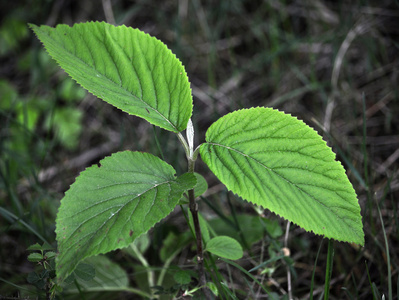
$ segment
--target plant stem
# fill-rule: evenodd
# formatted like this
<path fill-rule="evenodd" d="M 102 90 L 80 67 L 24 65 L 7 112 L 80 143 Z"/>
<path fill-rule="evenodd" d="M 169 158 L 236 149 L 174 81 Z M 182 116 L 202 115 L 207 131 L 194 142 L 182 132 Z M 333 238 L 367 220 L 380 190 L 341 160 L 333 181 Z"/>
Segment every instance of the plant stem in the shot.
<path fill-rule="evenodd" d="M 288 296 L 289 300 L 293 299 L 292 294 L 291 276 L 291 273 L 290 268 L 287 262 L 286 261 L 287 278 L 287 282 Z M 290 221 L 287 222 L 285 237 L 284 240 L 284 246 L 288 251 L 288 238 L 290 226 Z"/>
<path fill-rule="evenodd" d="M 390 261 L 390 257 L 389 246 L 387 236 L 386 234 L 382 216 L 379 206 L 379 204 L 377 201 L 377 207 L 383 233 L 385 243 L 386 251 L 387 266 L 388 278 L 387 276 L 388 282 L 388 299 L 391 300 L 393 299 L 392 284 L 391 265 Z"/>
<path fill-rule="evenodd" d="M 193 219 L 194 226 L 196 238 L 197 252 L 198 270 L 200 282 L 201 285 L 205 285 L 206 283 L 205 275 L 204 270 L 203 255 L 202 242 L 202 237 L 201 232 L 198 215 L 198 206 L 196 202 L 195 204 L 194 194 L 194 190 L 190 190 L 188 191 L 189 195 L 189 199 L 190 203 L 189 206 Z"/>
<path fill-rule="evenodd" d="M 132 250 L 136 255 L 138 259 L 142 264 L 144 266 L 148 273 L 148 284 L 150 288 L 154 286 L 155 286 L 154 279 L 154 272 L 152 271 L 148 262 L 142 254 L 137 247 L 135 243 L 131 243 L 130 246 L 130 247 Z M 155 295 L 151 295 L 152 297 Z M 156 298 L 158 298 L 157 296 Z"/>
<path fill-rule="evenodd" d="M 198 213 L 198 206 L 195 199 L 194 189 L 188 191 L 189 201 L 189 208 L 193 218 L 193 222 L 195 233 L 197 250 L 198 272 L 199 279 L 199 283 L 202 288 L 203 293 L 206 299 L 213 299 L 210 291 L 206 285 L 206 278 L 205 273 L 203 252 L 202 237 L 199 220 Z M 188 172 L 193 173 L 195 166 L 195 162 L 198 156 L 199 150 L 199 146 L 193 151 L 193 143 L 187 142 L 180 132 L 177 135 L 179 139 L 185 150 L 188 162 Z M 194 135 L 193 131 L 191 134 Z"/>
<path fill-rule="evenodd" d="M 189 201 L 189 208 L 193 218 L 193 222 L 195 231 L 197 251 L 198 273 L 199 279 L 199 283 L 202 288 L 204 295 L 206 299 L 212 299 L 210 291 L 206 285 L 206 281 L 204 265 L 203 248 L 202 241 L 202 237 L 198 214 L 198 206 L 195 200 L 194 189 L 188 191 Z M 195 161 L 190 157 L 188 160 L 188 172 L 194 172 Z"/>
<path fill-rule="evenodd" d="M 327 300 L 329 299 L 330 284 L 332 273 L 333 264 L 334 250 L 333 241 L 334 240 L 330 239 L 328 241 L 328 247 L 327 262 L 326 269 L 325 288 L 324 299 Z"/>
<path fill-rule="evenodd" d="M 317 264 L 317 263 L 322 246 L 323 242 L 323 239 L 321 242 L 316 256 L 314 265 L 312 273 L 310 289 L 309 298 L 309 300 L 313 300 L 313 299 L 314 281 L 316 268 Z"/>

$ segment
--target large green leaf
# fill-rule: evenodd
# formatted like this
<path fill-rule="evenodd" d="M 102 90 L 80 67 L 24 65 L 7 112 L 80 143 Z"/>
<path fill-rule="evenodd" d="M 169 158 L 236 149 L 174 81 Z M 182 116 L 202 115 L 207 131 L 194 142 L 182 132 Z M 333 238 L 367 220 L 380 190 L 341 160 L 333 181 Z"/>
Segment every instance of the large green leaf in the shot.
<path fill-rule="evenodd" d="M 182 64 L 170 50 L 160 41 L 139 30 L 123 26 L 115 26 L 102 22 L 77 23 L 72 27 L 65 25 L 59 25 L 55 27 L 30 25 L 49 53 L 69 75 L 90 92 L 107 102 L 126 112 L 143 118 L 151 123 L 173 132 L 179 132 L 185 129 L 192 112 L 192 97 L 188 78 Z"/>
<path fill-rule="evenodd" d="M 129 285 L 129 281 L 128 276 L 125 270 L 115 263 L 110 260 L 105 256 L 99 255 L 100 256 L 90 257 L 84 260 L 84 263 L 91 265 L 95 268 L 95 277 L 88 281 L 83 280 L 79 278 L 75 278 L 78 284 L 81 291 L 90 292 L 94 292 L 103 291 L 101 292 L 111 291 L 115 292 L 119 290 L 123 291 L 127 289 Z M 73 283 L 65 286 L 64 290 L 67 294 L 72 293 L 80 293 L 76 286 L 74 280 Z"/>
<path fill-rule="evenodd" d="M 201 157 L 218 178 L 232 191 L 243 198 L 253 203 L 269 209 L 279 215 L 314 233 L 341 241 L 352 242 L 363 245 L 364 239 L 360 210 L 355 191 L 349 181 L 341 164 L 335 160 L 335 155 L 322 139 L 316 132 L 301 121 L 280 111 L 269 108 L 252 108 L 233 112 L 221 118 L 210 126 L 206 134 L 206 143 L 202 144 L 200 150 Z"/>
<path fill-rule="evenodd" d="M 158 222 L 167 216 L 174 208 L 185 191 L 193 188 L 196 183 L 195 175 L 188 173 L 176 178 L 174 169 L 168 164 L 155 156 L 146 153 L 125 151 L 117 153 L 100 161 L 101 167 L 94 165 L 82 172 L 62 199 L 56 222 L 56 231 L 59 254 L 56 261 L 57 276 L 60 281 L 64 280 L 73 270 L 79 261 L 87 257 L 125 247 L 142 234 L 146 232 Z"/>

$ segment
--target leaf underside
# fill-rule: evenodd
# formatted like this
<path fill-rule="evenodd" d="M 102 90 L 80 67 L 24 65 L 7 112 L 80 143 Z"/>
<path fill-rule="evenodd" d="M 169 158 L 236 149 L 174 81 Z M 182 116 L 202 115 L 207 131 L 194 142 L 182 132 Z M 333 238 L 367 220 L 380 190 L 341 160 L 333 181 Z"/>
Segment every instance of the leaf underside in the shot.
<path fill-rule="evenodd" d="M 206 143 L 201 145 L 200 153 L 203 160 L 227 188 L 244 199 L 268 209 L 307 230 L 339 241 L 352 242 L 363 245 L 364 239 L 360 210 L 355 191 L 350 183 L 340 162 L 335 160 L 335 155 L 318 134 L 311 128 L 301 121 L 287 114 L 270 108 L 259 107 L 233 112 L 223 117 L 210 126 L 206 134 Z"/>
<path fill-rule="evenodd" d="M 82 172 L 62 199 L 56 222 L 56 231 L 59 254 L 56 261 L 57 277 L 59 281 L 64 280 L 73 270 L 79 262 L 85 258 L 128 246 L 131 242 L 154 226 L 158 222 L 167 216 L 174 208 L 185 191 L 194 187 L 196 180 L 192 173 L 188 173 L 176 178 L 174 169 L 169 164 L 150 154 L 126 151 L 117 153 L 100 161 L 101 167 L 94 165 Z"/>
<path fill-rule="evenodd" d="M 43 25 L 39 27 L 30 23 L 30 26 L 44 45 L 47 51 L 70 76 L 91 93 L 127 113 L 141 117 L 153 124 L 173 132 L 179 132 L 185 129 L 192 112 L 192 98 L 189 80 L 182 64 L 164 43 L 139 30 L 124 26 L 115 26 L 102 22 L 77 23 L 72 27 L 65 25 L 59 25 L 55 28 Z"/>

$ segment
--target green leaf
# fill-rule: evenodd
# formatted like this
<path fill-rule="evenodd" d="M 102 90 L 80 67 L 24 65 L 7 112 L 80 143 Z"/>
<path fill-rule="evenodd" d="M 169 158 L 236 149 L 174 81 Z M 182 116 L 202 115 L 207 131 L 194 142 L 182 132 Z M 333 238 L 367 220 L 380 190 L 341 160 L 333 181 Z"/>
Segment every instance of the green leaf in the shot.
<path fill-rule="evenodd" d="M 144 254 L 150 246 L 151 242 L 150 238 L 149 238 L 148 234 L 144 234 L 139 237 L 133 242 L 141 254 Z M 137 255 L 132 251 L 128 253 L 134 253 L 134 257 L 137 258 Z M 130 247 L 126 249 L 131 249 Z"/>
<path fill-rule="evenodd" d="M 190 242 L 192 242 L 193 236 L 188 232 L 180 233 L 176 233 L 172 231 L 169 231 L 166 237 L 164 238 L 162 246 L 159 252 L 159 256 L 162 262 L 165 262 L 172 257 L 176 256 L 177 254 L 176 253 L 181 251 L 183 248 L 187 247 Z"/>
<path fill-rule="evenodd" d="M 192 189 L 196 182 L 195 176 L 190 172 L 176 178 L 175 171 L 171 166 L 155 156 L 146 153 L 125 151 L 117 153 L 100 161 L 101 167 L 95 165 L 84 170 L 62 199 L 56 222 L 56 231 L 59 254 L 56 260 L 57 277 L 59 281 L 64 280 L 74 269 L 79 262 L 87 257 L 125 247 L 164 218 L 173 210 L 181 196 L 187 189 Z"/>
<path fill-rule="evenodd" d="M 41 246 L 43 251 L 54 250 L 55 248 L 47 243 L 44 242 L 42 246 Z"/>
<path fill-rule="evenodd" d="M 181 270 L 177 272 L 173 275 L 173 277 L 176 282 L 177 283 L 183 285 L 189 284 L 191 281 L 191 276 L 189 271 Z"/>
<path fill-rule="evenodd" d="M 230 237 L 224 236 L 218 236 L 214 238 L 213 238 L 206 243 L 206 248 L 205 250 L 209 252 L 224 258 L 235 260 L 240 259 L 243 255 L 243 251 L 241 246 L 238 241 Z"/>
<path fill-rule="evenodd" d="M 92 280 L 95 276 L 95 269 L 93 266 L 93 265 L 85 263 L 80 263 L 76 268 L 74 271 L 75 276 L 80 279 L 84 281 L 88 281 Z"/>
<path fill-rule="evenodd" d="M 80 288 L 86 292 L 103 290 L 102 291 L 110 290 L 115 291 L 119 290 L 123 291 L 127 288 L 129 284 L 129 280 L 127 275 L 125 271 L 118 265 L 110 260 L 104 256 L 100 255 L 98 256 L 92 257 L 85 259 L 83 264 L 94 266 L 95 270 L 94 274 L 95 274 L 94 278 L 90 279 L 89 281 L 78 278 L 76 278 Z M 71 293 L 78 293 L 75 283 L 65 288 L 66 292 Z"/>
<path fill-rule="evenodd" d="M 206 285 L 212 292 L 217 298 L 219 294 L 218 289 L 215 283 L 214 283 L 210 281 L 209 280 L 206 284 Z"/>
<path fill-rule="evenodd" d="M 28 274 L 27 279 L 28 282 L 33 284 L 38 282 L 42 280 L 42 279 L 36 272 L 32 272 Z"/>
<path fill-rule="evenodd" d="M 49 129 L 51 124 L 55 130 L 56 137 L 61 143 L 64 147 L 70 150 L 75 149 L 78 145 L 79 141 L 79 137 L 81 133 L 83 128 L 82 124 L 83 112 L 77 108 L 69 107 L 61 108 L 55 110 L 53 115 L 49 115 L 46 126 Z M 51 122 L 55 122 L 52 125 Z"/>
<path fill-rule="evenodd" d="M 194 173 L 194 174 L 196 178 L 197 182 L 194 188 L 194 197 L 196 198 L 200 196 L 207 191 L 208 187 L 208 185 L 204 177 L 198 173 Z M 189 202 L 188 195 L 186 194 L 180 199 L 179 204 L 183 205 L 184 204 L 188 204 Z"/>
<path fill-rule="evenodd" d="M 210 235 L 207 221 L 202 215 L 202 214 L 198 212 L 198 217 L 200 226 L 201 234 L 202 238 L 205 243 L 210 239 Z M 191 213 L 188 214 L 189 220 L 189 225 L 191 229 L 192 232 L 195 232 L 195 228 L 193 218 Z"/>
<path fill-rule="evenodd" d="M 71 78 L 67 77 L 62 82 L 60 86 L 59 91 L 60 97 L 68 102 L 71 102 L 76 100 L 80 100 L 84 98 L 86 94 L 85 90 L 79 87 L 77 89 L 76 84 Z"/>
<path fill-rule="evenodd" d="M 251 215 L 247 214 L 237 214 L 235 219 L 231 216 L 226 218 L 232 222 L 227 223 L 225 219 L 219 218 L 213 218 L 208 221 L 208 225 L 213 228 L 217 235 L 223 235 L 231 237 L 235 239 L 240 242 L 243 247 L 249 246 L 259 241 L 266 236 L 266 230 L 272 238 L 276 238 L 282 235 L 282 231 L 277 220 L 272 220 Z M 235 224 L 235 220 L 236 218 L 239 228 L 231 224 Z"/>
<path fill-rule="evenodd" d="M 15 87 L 9 81 L 4 79 L 0 79 L 0 95 L 2 95 L 2 98 L 0 102 L 0 109 L 5 110 L 12 108 L 13 103 L 18 97 L 18 93 Z"/>
<path fill-rule="evenodd" d="M 32 245 L 30 245 L 27 249 L 27 250 L 32 251 L 41 251 L 43 250 L 41 245 L 37 243 L 36 243 Z"/>
<path fill-rule="evenodd" d="M 52 251 L 49 251 L 45 253 L 45 258 L 48 259 L 54 259 L 56 257 L 56 253 Z"/>
<path fill-rule="evenodd" d="M 283 234 L 283 231 L 278 221 L 277 220 L 273 220 L 266 218 L 261 218 L 262 222 L 271 238 L 273 238 L 275 239 L 279 237 Z"/>
<path fill-rule="evenodd" d="M 27 259 L 29 260 L 27 261 L 34 262 L 38 262 L 42 260 L 43 260 L 43 255 L 40 253 L 30 253 L 32 254 L 28 255 Z"/>
<path fill-rule="evenodd" d="M 43 277 L 41 273 L 40 275 L 34 272 L 32 272 L 28 274 L 27 281 L 32 284 L 36 286 L 37 288 L 42 289 L 43 289 L 46 283 L 46 281 L 44 277 Z"/>
<path fill-rule="evenodd" d="M 197 182 L 194 188 L 194 194 L 195 197 L 199 197 L 200 196 L 207 191 L 208 187 L 208 186 L 207 182 L 203 176 L 197 173 L 194 173 L 195 176 L 197 180 Z"/>
<path fill-rule="evenodd" d="M 32 251 L 40 251 L 55 250 L 53 249 L 55 248 L 50 245 L 46 243 L 43 243 L 43 245 L 39 245 L 37 242 L 36 244 L 34 244 L 28 247 L 27 250 Z"/>
<path fill-rule="evenodd" d="M 208 229 L 208 224 L 207 220 L 203 217 L 201 213 L 198 212 L 198 216 L 200 225 L 202 238 L 205 243 L 206 243 L 209 241 L 210 237 L 209 228 Z M 193 223 L 192 219 L 192 215 L 190 212 L 190 222 L 192 222 Z"/>
<path fill-rule="evenodd" d="M 48 52 L 70 76 L 91 93 L 127 113 L 141 117 L 153 124 L 165 129 L 176 133 L 185 129 L 192 112 L 192 98 L 190 86 L 186 72 L 182 64 L 164 43 L 139 30 L 124 26 L 115 26 L 102 22 L 77 23 L 72 27 L 65 25 L 59 25 L 55 28 L 30 24 L 31 28 L 42 42 Z"/>
<path fill-rule="evenodd" d="M 274 109 L 260 107 L 237 111 L 224 116 L 210 126 L 206 134 L 206 143 L 201 145 L 200 153 L 203 160 L 227 188 L 244 199 L 268 209 L 300 226 L 308 231 L 341 241 L 352 242 L 363 245 L 364 239 L 360 209 L 355 192 L 345 173 L 341 163 L 335 160 L 335 155 L 318 134 L 311 128 L 296 118 Z"/>

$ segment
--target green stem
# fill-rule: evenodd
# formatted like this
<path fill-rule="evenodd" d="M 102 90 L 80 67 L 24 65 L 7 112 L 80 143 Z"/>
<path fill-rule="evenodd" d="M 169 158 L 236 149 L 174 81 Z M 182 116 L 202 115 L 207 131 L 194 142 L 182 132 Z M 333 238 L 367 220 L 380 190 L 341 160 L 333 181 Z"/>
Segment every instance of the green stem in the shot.
<path fill-rule="evenodd" d="M 199 283 L 202 288 L 203 293 L 206 299 L 212 299 L 212 295 L 206 285 L 206 280 L 204 264 L 202 237 L 201 231 L 198 214 L 198 206 L 195 200 L 194 189 L 188 190 L 189 202 L 189 208 L 192 215 L 195 233 L 197 250 L 198 275 L 199 279 Z M 188 144 L 180 132 L 177 135 L 185 150 L 188 162 L 188 172 L 193 173 L 194 171 L 196 158 L 198 157 L 199 147 L 196 148 L 195 151 L 190 152 L 190 148 Z"/>
<path fill-rule="evenodd" d="M 312 273 L 311 281 L 310 292 L 309 300 L 313 300 L 314 281 L 316 268 L 318 259 L 322 246 L 323 240 L 322 240 L 320 245 L 316 256 L 314 265 Z"/>
<path fill-rule="evenodd" d="M 286 263 L 287 277 L 287 281 L 288 297 L 290 300 L 293 299 L 292 294 L 291 276 L 291 272 L 290 267 L 288 263 Z M 288 240 L 290 225 L 290 221 L 287 222 L 285 237 L 284 240 L 284 246 L 287 250 L 288 248 Z"/>
<path fill-rule="evenodd" d="M 209 290 L 206 285 L 206 281 L 204 265 L 203 249 L 201 229 L 200 226 L 198 214 L 198 204 L 195 202 L 194 189 L 188 191 L 189 199 L 189 208 L 193 218 L 193 222 L 195 231 L 197 251 L 198 274 L 199 278 L 199 283 L 202 288 L 205 298 L 206 299 L 211 299 L 211 295 Z M 188 171 L 190 172 L 194 172 L 195 161 L 189 158 Z"/>
<path fill-rule="evenodd" d="M 130 246 L 130 247 L 136 255 L 138 259 L 142 264 L 144 266 L 148 273 L 148 282 L 150 289 L 155 285 L 154 282 L 154 273 L 151 269 L 148 263 L 148 262 L 142 254 L 137 247 L 135 243 L 131 243 Z"/>
<path fill-rule="evenodd" d="M 379 206 L 378 201 L 377 203 L 377 207 L 383 233 L 385 244 L 386 252 L 387 266 L 388 278 L 387 276 L 388 282 L 388 299 L 391 300 L 393 299 L 392 284 L 392 279 L 391 268 L 390 257 L 389 246 L 387 236 L 386 234 L 382 216 Z"/>
<path fill-rule="evenodd" d="M 330 283 L 332 274 L 333 262 L 334 253 L 333 240 L 331 239 L 329 239 L 328 243 L 328 247 L 327 262 L 326 269 L 325 288 L 324 299 L 327 300 L 329 299 Z"/>
<path fill-rule="evenodd" d="M 160 272 L 159 276 L 157 280 L 157 285 L 162 287 L 163 281 L 170 265 L 175 258 L 180 252 L 182 250 L 180 247 L 168 257 L 163 266 Z"/>
<path fill-rule="evenodd" d="M 179 140 L 183 146 L 184 149 L 188 160 L 190 160 L 191 156 L 190 158 L 190 150 L 188 144 L 182 134 L 179 132 L 178 134 L 177 132 L 177 136 Z"/>

